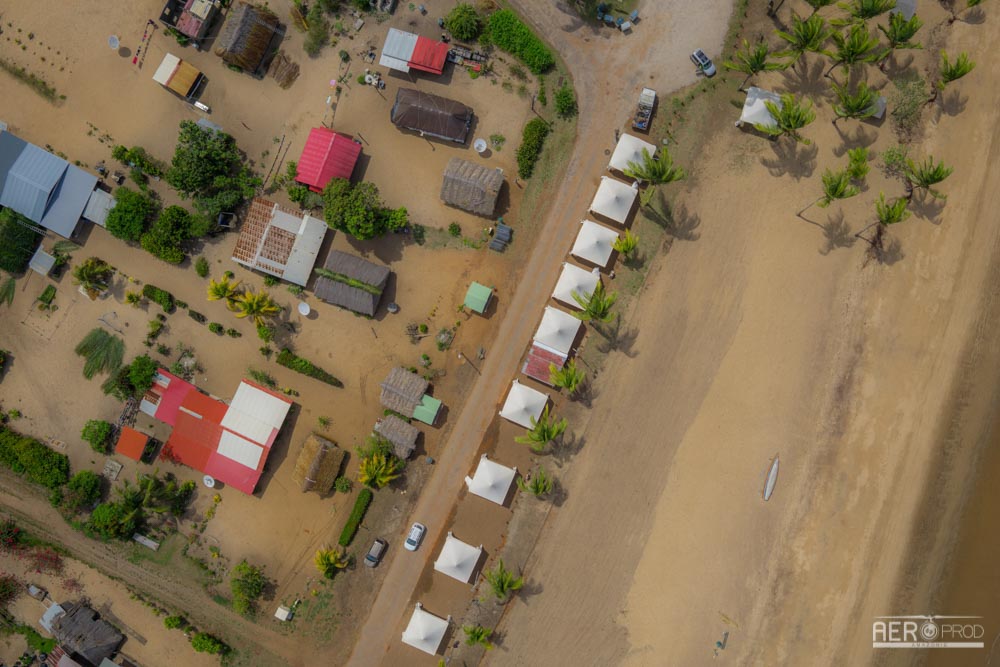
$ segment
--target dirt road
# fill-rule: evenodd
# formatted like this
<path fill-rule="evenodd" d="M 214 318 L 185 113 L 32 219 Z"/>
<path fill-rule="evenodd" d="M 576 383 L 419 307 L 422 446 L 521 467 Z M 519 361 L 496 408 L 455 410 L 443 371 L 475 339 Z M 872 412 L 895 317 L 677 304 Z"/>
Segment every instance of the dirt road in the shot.
<path fill-rule="evenodd" d="M 653 86 L 663 93 L 695 80 L 686 51 L 721 43 L 730 5 L 724 0 L 713 0 L 700 6 L 695 16 L 687 16 L 680 40 L 681 27 L 671 21 L 675 3 L 659 3 L 643 9 L 643 21 L 630 37 L 611 30 L 594 30 L 581 22 L 568 4 L 532 1 L 511 3 L 525 16 L 529 18 L 568 61 L 580 106 L 577 142 L 561 187 L 552 199 L 540 233 L 498 335 L 496 345 L 482 365 L 481 374 L 438 461 L 436 470 L 423 490 L 411 518 L 425 523 L 430 530 L 425 542 L 433 545 L 448 527 L 446 523 L 484 433 L 517 371 L 520 359 L 556 281 L 562 264 L 606 164 L 605 152 L 614 146 L 614 131 L 631 112 L 633 99 L 642 85 Z M 422 571 L 429 566 L 434 553 L 427 548 L 392 561 L 377 599 L 360 634 L 349 665 L 379 665 L 390 642 L 399 641 L 397 630 Z"/>

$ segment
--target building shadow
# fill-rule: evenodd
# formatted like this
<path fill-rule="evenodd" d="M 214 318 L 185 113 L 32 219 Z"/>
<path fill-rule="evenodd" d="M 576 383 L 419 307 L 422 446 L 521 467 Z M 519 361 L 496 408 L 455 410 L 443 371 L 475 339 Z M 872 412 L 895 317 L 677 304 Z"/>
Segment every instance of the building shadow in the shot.
<path fill-rule="evenodd" d="M 290 442 L 301 411 L 299 404 L 293 403 L 278 436 L 272 445 L 260 479 L 253 495 L 259 498 L 263 496 L 277 471 L 288 456 L 290 448 Z"/>

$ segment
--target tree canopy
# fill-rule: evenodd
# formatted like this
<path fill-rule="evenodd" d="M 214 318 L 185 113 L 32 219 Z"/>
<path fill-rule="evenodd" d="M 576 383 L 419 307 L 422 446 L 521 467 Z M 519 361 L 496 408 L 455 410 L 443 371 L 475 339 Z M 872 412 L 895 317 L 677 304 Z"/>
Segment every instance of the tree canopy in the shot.
<path fill-rule="evenodd" d="M 324 218 L 330 227 L 347 233 L 360 240 L 366 240 L 381 236 L 387 232 L 401 229 L 408 224 L 408 214 L 405 208 L 391 209 L 385 207 L 374 184 L 364 182 L 354 185 L 348 180 L 339 178 L 331 180 L 324 190 Z"/>
<path fill-rule="evenodd" d="M 448 13 L 444 20 L 444 25 L 452 34 L 457 39 L 468 42 L 477 39 L 482 31 L 482 21 L 474 6 L 468 3 L 459 3 Z"/>
<path fill-rule="evenodd" d="M 117 238 L 128 241 L 139 241 L 156 209 L 156 203 L 149 197 L 143 193 L 126 187 L 119 187 L 115 193 L 116 204 L 108 213 L 106 221 L 106 227 L 109 233 Z"/>
<path fill-rule="evenodd" d="M 203 217 L 193 215 L 181 206 L 170 206 L 161 214 L 146 233 L 142 235 L 141 242 L 142 247 L 155 256 L 171 264 L 180 264 L 186 256 L 182 245 L 187 241 L 202 236 L 209 230 L 210 222 Z"/>
<path fill-rule="evenodd" d="M 40 234 L 34 231 L 36 227 L 25 217 L 8 208 L 1 208 L 0 213 L 0 268 L 11 273 L 18 274 L 25 270 L 41 238 Z"/>

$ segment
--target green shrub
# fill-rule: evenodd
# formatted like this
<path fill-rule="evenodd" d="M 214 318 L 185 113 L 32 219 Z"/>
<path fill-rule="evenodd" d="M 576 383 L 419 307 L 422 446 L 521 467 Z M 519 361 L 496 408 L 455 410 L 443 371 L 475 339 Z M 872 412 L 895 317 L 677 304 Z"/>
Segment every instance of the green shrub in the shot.
<path fill-rule="evenodd" d="M 206 316 L 205 316 L 199 312 L 189 309 L 188 314 L 191 318 L 197 322 L 204 324 L 207 320 Z"/>
<path fill-rule="evenodd" d="M 243 615 L 251 615 L 255 609 L 255 603 L 263 594 L 268 584 L 268 580 L 261 567 L 250 564 L 245 560 L 243 560 L 233 568 L 230 581 L 234 610 Z"/>
<path fill-rule="evenodd" d="M 461 227 L 457 222 L 453 222 L 449 224 L 448 231 L 451 236 L 456 237 L 460 237 L 462 233 Z"/>
<path fill-rule="evenodd" d="M 522 136 L 522 142 L 516 153 L 519 177 L 527 179 L 531 176 L 544 144 L 545 139 L 550 130 L 548 125 L 542 118 L 534 118 L 525 125 Z"/>
<path fill-rule="evenodd" d="M 548 48 L 517 16 L 513 11 L 506 9 L 492 13 L 487 22 L 487 33 L 489 40 L 499 48 L 512 54 L 525 64 L 532 73 L 541 74 L 552 68 L 555 63 L 554 57 Z"/>
<path fill-rule="evenodd" d="M 230 328 L 225 331 L 226 335 L 232 338 L 238 338 L 242 336 L 242 333 L 237 330 L 233 328 Z"/>
<path fill-rule="evenodd" d="M 329 23 L 325 16 L 323 9 L 318 2 L 314 2 L 307 13 L 306 20 L 308 27 L 308 31 L 304 43 L 304 49 L 310 57 L 316 57 L 329 42 Z"/>
<path fill-rule="evenodd" d="M 10 273 L 19 274 L 25 270 L 42 237 L 34 231 L 35 227 L 28 219 L 9 208 L 1 208 L 0 213 L 0 268 Z"/>
<path fill-rule="evenodd" d="M 457 39 L 467 42 L 475 40 L 482 31 L 482 21 L 474 6 L 467 3 L 459 3 L 444 17 L 444 27 Z"/>
<path fill-rule="evenodd" d="M 164 626 L 168 629 L 177 629 L 182 627 L 186 625 L 186 621 L 182 616 L 176 615 L 165 617 L 164 622 Z"/>
<path fill-rule="evenodd" d="M 569 118 L 576 115 L 578 109 L 575 94 L 573 89 L 567 82 L 555 92 L 555 107 L 557 114 L 562 118 Z"/>
<path fill-rule="evenodd" d="M 32 438 L 20 434 L 5 426 L 0 426 L 0 463 L 34 483 L 53 489 L 57 489 L 69 480 L 69 459 L 64 455 L 56 452 Z"/>
<path fill-rule="evenodd" d="M 192 637 L 191 641 L 191 645 L 194 651 L 203 653 L 216 654 L 224 654 L 228 653 L 229 649 L 222 641 L 207 633 L 203 632 L 199 632 Z"/>
<path fill-rule="evenodd" d="M 208 329 L 213 333 L 220 334 L 224 333 L 225 329 L 223 325 L 217 322 L 213 322 L 208 325 Z"/>
<path fill-rule="evenodd" d="M 95 507 L 91 514 L 87 524 L 88 529 L 95 534 L 105 539 L 130 539 L 137 529 L 136 514 L 122 504 L 115 502 L 105 502 Z"/>
<path fill-rule="evenodd" d="M 129 381 L 133 388 L 134 396 L 141 397 L 152 387 L 159 365 L 147 355 L 141 355 L 133 360 L 130 366 L 129 375 Z"/>
<path fill-rule="evenodd" d="M 349 493 L 353 487 L 353 483 L 348 477 L 340 476 L 335 479 L 334 486 L 335 491 L 343 493 Z"/>
<path fill-rule="evenodd" d="M 157 304 L 167 313 L 172 313 L 175 307 L 174 298 L 172 294 L 151 284 L 147 284 L 143 286 L 142 293 L 144 297 Z"/>
<path fill-rule="evenodd" d="M 362 488 L 340 537 L 338 542 L 341 546 L 346 547 L 350 545 L 373 498 L 373 494 L 371 490 L 367 488 Z"/>
<path fill-rule="evenodd" d="M 81 437 L 84 441 L 88 442 L 94 451 L 101 453 L 107 453 L 109 449 L 110 439 L 113 429 L 113 425 L 107 421 L 101 420 L 88 420 L 82 430 Z"/>
<path fill-rule="evenodd" d="M 325 371 L 315 366 L 307 360 L 297 356 L 285 347 L 280 352 L 277 357 L 277 362 L 281 365 L 300 373 L 321 381 L 336 387 L 343 387 L 342 383 L 339 379 Z"/>
<path fill-rule="evenodd" d="M 208 277 L 210 270 L 209 264 L 207 260 L 203 257 L 199 257 L 195 263 L 195 270 L 198 276 L 204 278 Z"/>
<path fill-rule="evenodd" d="M 115 205 L 108 213 L 106 221 L 106 227 L 109 233 L 120 239 L 133 242 L 138 241 L 146 230 L 150 220 L 156 211 L 156 203 L 146 195 L 141 192 L 125 187 L 120 187 L 115 192 Z"/>
<path fill-rule="evenodd" d="M 102 477 L 91 471 L 85 470 L 73 475 L 60 495 L 59 504 L 64 515 L 72 516 L 92 506 L 100 499 L 102 491 Z"/>
<path fill-rule="evenodd" d="M 272 275 L 265 275 L 263 279 L 264 285 L 267 287 L 272 287 L 278 284 L 280 281 L 278 278 Z"/>
<path fill-rule="evenodd" d="M 170 512 L 175 516 L 181 516 L 185 513 L 196 488 L 195 482 L 189 480 L 182 483 L 171 500 L 170 505 Z"/>

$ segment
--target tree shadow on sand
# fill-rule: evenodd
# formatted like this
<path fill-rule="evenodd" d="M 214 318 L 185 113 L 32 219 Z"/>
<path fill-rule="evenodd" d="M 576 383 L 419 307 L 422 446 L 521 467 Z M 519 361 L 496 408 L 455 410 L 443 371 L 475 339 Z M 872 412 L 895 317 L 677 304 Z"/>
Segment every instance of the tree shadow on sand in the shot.
<path fill-rule="evenodd" d="M 861 125 L 856 125 L 851 129 L 846 130 L 839 124 L 835 124 L 834 126 L 841 139 L 841 144 L 833 149 L 834 155 L 838 157 L 842 157 L 851 149 L 863 147 L 867 148 L 873 145 L 876 141 L 878 137 L 877 132 L 867 132 L 865 126 Z M 841 121 L 842 123 L 851 121 Z"/>
<path fill-rule="evenodd" d="M 926 220 L 936 225 L 941 224 L 940 216 L 945 206 L 945 200 L 934 197 L 930 195 L 925 194 L 923 195 L 915 195 L 911 201 L 909 207 L 915 216 Z"/>
<path fill-rule="evenodd" d="M 939 104 L 937 108 L 939 117 L 942 114 L 954 117 L 963 112 L 967 106 L 968 96 L 963 96 L 959 90 L 952 90 L 940 94 L 938 97 Z"/>
<path fill-rule="evenodd" d="M 824 237 L 824 245 L 819 250 L 820 254 L 826 256 L 836 249 L 853 247 L 858 239 L 851 231 L 844 218 L 843 211 L 838 211 L 836 214 L 830 215 L 825 223 L 817 225 L 822 229 Z"/>
<path fill-rule="evenodd" d="M 810 177 L 815 171 L 818 147 L 813 143 L 807 145 L 790 139 L 779 139 L 771 141 L 771 147 L 774 154 L 773 158 L 764 157 L 761 161 L 762 165 L 766 167 L 772 176 L 777 177 L 788 175 L 797 180 Z"/>
<path fill-rule="evenodd" d="M 661 228 L 675 240 L 694 241 L 701 237 L 697 230 L 701 222 L 698 216 L 688 211 L 685 205 L 681 204 L 672 206 L 662 191 L 658 191 L 655 196 L 655 205 L 646 206 L 643 210 L 643 215 L 649 220 Z"/>
<path fill-rule="evenodd" d="M 800 97 L 804 96 L 812 99 L 823 100 L 828 99 L 831 94 L 830 81 L 824 76 L 825 62 L 816 56 L 803 56 L 811 59 L 805 61 L 804 67 L 801 63 L 783 70 L 784 89 L 794 91 Z"/>
<path fill-rule="evenodd" d="M 633 327 L 623 329 L 620 317 L 616 317 L 612 322 L 604 324 L 594 324 L 594 330 L 603 337 L 604 341 L 597 341 L 597 349 L 602 353 L 619 352 L 630 358 L 634 358 L 638 353 L 633 347 L 638 335 L 638 329 Z"/>
<path fill-rule="evenodd" d="M 585 444 L 585 439 L 581 436 L 573 432 L 567 431 L 555 442 L 551 445 L 550 456 L 553 463 L 557 468 L 561 468 L 568 463 L 574 456 L 580 452 Z"/>

